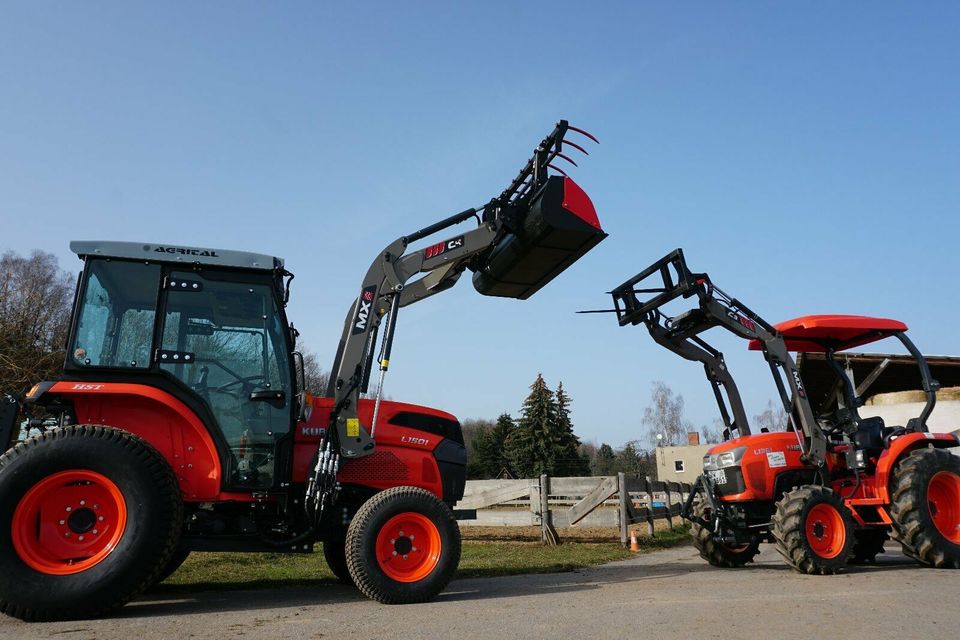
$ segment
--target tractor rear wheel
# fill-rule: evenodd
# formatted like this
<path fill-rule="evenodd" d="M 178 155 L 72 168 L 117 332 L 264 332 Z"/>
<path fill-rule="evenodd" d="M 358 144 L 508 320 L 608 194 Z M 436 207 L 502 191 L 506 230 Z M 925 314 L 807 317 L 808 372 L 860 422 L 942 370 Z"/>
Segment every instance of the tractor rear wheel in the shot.
<path fill-rule="evenodd" d="M 837 573 L 843 569 L 851 555 L 854 542 L 854 520 L 840 497 L 829 489 L 815 485 L 805 485 L 785 494 L 777 504 L 773 520 L 773 533 L 777 550 L 792 567 L 801 573 L 826 575 Z"/>
<path fill-rule="evenodd" d="M 429 492 L 416 487 L 397 487 L 376 494 L 362 506 L 350 523 L 346 540 L 346 561 L 354 583 L 368 597 L 384 604 L 404 604 L 429 601 L 446 587 L 457 568 L 461 552 L 460 530 L 451 509 Z"/>
<path fill-rule="evenodd" d="M 960 568 L 960 458 L 942 449 L 921 449 L 913 451 L 896 465 L 891 485 L 892 503 L 891 514 L 898 536 L 906 554 L 928 566 L 940 568 Z"/>
<path fill-rule="evenodd" d="M 752 562 L 759 553 L 759 539 L 745 545 L 728 545 L 717 541 L 710 530 L 694 522 L 691 529 L 695 546 L 701 557 L 711 565 L 722 568 L 736 568 Z M 711 519 L 710 508 L 706 502 L 700 502 L 694 508 L 694 515 L 708 521 Z"/>
<path fill-rule="evenodd" d="M 889 539 L 888 530 L 885 528 L 873 528 L 869 529 L 859 529 L 854 532 L 854 542 L 852 554 L 848 564 L 870 564 L 876 562 L 876 556 L 884 552 L 884 543 Z"/>
<path fill-rule="evenodd" d="M 20 444 L 0 457 L 0 612 L 28 621 L 40 621 L 99 617 L 121 606 L 154 583 L 176 549 L 182 528 L 183 510 L 178 483 L 167 461 L 153 448 L 138 437 L 116 429 L 90 425 L 59 428 Z"/>

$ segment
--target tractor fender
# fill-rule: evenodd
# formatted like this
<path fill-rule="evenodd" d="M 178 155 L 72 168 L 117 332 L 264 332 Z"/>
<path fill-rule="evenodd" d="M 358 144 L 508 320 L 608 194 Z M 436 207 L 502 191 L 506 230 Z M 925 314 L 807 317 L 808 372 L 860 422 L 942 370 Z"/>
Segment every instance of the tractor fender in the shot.
<path fill-rule="evenodd" d="M 888 449 L 883 452 L 877 462 L 876 481 L 878 496 L 886 503 L 891 502 L 890 485 L 893 472 L 897 464 L 913 450 L 930 446 L 937 448 L 946 448 L 958 446 L 958 437 L 952 433 L 913 432 L 892 440 Z"/>
<path fill-rule="evenodd" d="M 59 381 L 50 388 L 49 393 L 70 399 L 73 403 L 77 424 L 97 424 L 116 428 L 138 435 L 159 451 L 171 466 L 177 478 L 184 500 L 190 502 L 215 501 L 220 494 L 222 469 L 215 444 L 203 423 L 189 407 L 169 393 L 147 385 L 125 383 Z"/>

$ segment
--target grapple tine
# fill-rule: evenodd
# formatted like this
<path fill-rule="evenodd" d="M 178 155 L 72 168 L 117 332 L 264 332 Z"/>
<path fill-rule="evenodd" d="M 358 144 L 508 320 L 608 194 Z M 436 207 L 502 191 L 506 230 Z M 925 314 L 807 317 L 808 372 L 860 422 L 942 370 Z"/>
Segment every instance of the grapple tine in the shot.
<path fill-rule="evenodd" d="M 562 144 L 570 146 L 589 156 L 590 155 L 588 151 L 579 145 L 568 140 L 564 139 Z"/>
<path fill-rule="evenodd" d="M 561 158 L 569 162 L 574 166 L 576 167 L 579 165 L 569 157 L 564 154 L 560 152 L 556 152 L 556 156 Z"/>
<path fill-rule="evenodd" d="M 599 140 L 594 136 L 588 132 L 572 125 L 568 125 L 568 129 L 579 133 L 587 137 L 599 145 Z"/>
<path fill-rule="evenodd" d="M 551 163 L 546 166 L 556 171 L 565 177 L 569 177 L 567 173 L 561 169 Z"/>

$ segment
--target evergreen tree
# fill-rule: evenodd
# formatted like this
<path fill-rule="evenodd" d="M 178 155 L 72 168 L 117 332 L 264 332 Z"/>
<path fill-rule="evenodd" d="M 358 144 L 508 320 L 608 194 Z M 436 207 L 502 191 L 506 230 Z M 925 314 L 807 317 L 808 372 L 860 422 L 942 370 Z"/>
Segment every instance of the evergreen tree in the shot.
<path fill-rule="evenodd" d="M 565 391 L 561 381 L 556 392 L 556 425 L 557 443 L 554 453 L 554 473 L 559 476 L 577 476 L 590 475 L 589 460 L 579 453 L 580 441 L 574 432 L 569 408 L 573 400 Z"/>
<path fill-rule="evenodd" d="M 598 450 L 592 466 L 592 474 L 596 476 L 601 476 L 612 475 L 618 472 L 616 455 L 613 449 L 609 444 L 603 443 Z"/>
<path fill-rule="evenodd" d="M 469 449 L 469 457 L 467 467 L 467 478 L 472 480 L 477 479 L 486 479 L 490 477 L 487 473 L 487 468 L 485 462 L 488 455 L 490 435 L 490 428 L 483 425 L 479 425 L 474 428 L 470 442 Z"/>
<path fill-rule="evenodd" d="M 496 423 L 489 427 L 485 427 L 475 435 L 473 442 L 470 462 L 468 468 L 468 476 L 473 479 L 487 479 L 497 477 L 504 468 L 513 473 L 508 453 L 507 441 L 515 429 L 515 425 L 509 414 L 504 413 L 499 416 Z"/>
<path fill-rule="evenodd" d="M 552 473 L 552 452 L 557 440 L 554 427 L 556 423 L 556 403 L 554 394 L 547 386 L 541 374 L 540 373 L 530 387 L 531 391 L 523 404 L 517 428 L 509 438 L 509 450 L 512 466 L 520 477 L 530 478 Z"/>

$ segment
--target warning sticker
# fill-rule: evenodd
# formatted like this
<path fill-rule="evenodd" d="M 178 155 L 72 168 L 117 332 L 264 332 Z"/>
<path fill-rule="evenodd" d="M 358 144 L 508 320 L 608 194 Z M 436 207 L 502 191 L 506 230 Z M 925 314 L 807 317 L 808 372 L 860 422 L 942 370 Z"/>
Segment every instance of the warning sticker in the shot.
<path fill-rule="evenodd" d="M 346 421 L 346 432 L 348 437 L 359 437 L 359 418 L 348 418 Z"/>
<path fill-rule="evenodd" d="M 775 452 L 770 452 L 766 454 L 768 462 L 768 466 L 772 468 L 785 467 L 787 463 L 786 462 L 785 453 L 781 451 L 777 451 Z"/>

